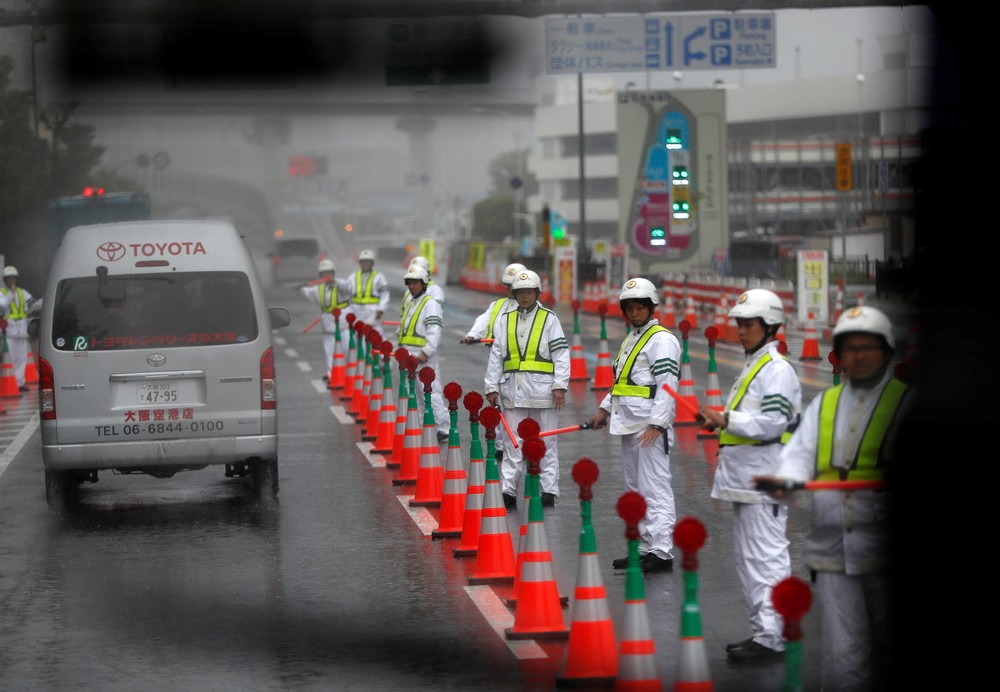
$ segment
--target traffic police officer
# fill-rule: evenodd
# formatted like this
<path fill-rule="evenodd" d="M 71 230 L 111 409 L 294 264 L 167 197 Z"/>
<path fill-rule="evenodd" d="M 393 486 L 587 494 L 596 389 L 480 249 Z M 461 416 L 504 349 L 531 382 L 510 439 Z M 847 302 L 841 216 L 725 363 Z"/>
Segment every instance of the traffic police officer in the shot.
<path fill-rule="evenodd" d="M 676 411 L 676 402 L 662 386 L 666 384 L 676 391 L 681 355 L 678 339 L 658 323 L 654 313 L 659 300 L 657 288 L 645 278 L 632 278 L 623 285 L 619 298 L 619 305 L 630 326 L 613 365 L 614 379 L 611 391 L 604 397 L 597 412 L 588 422 L 593 429 L 602 429 L 610 422 L 610 434 L 620 436 L 625 490 L 638 492 L 646 501 L 647 511 L 638 526 L 640 543 L 640 567 L 645 571 L 671 570 L 673 563 L 673 533 L 676 522 L 676 512 L 669 461 L 669 451 L 674 439 L 673 423 Z M 613 568 L 624 569 L 628 567 L 628 557 L 613 559 Z"/>
<path fill-rule="evenodd" d="M 331 372 L 336 342 L 336 319 L 333 314 L 334 309 L 340 309 L 342 318 L 350 303 L 353 286 L 350 282 L 335 279 L 335 266 L 333 260 L 323 259 L 318 264 L 319 281 L 298 287 L 300 294 L 307 299 L 320 305 L 323 328 L 323 345 L 325 354 L 326 370 L 323 378 L 327 380 Z M 345 321 L 342 325 L 347 326 Z"/>
<path fill-rule="evenodd" d="M 804 563 L 813 574 L 821 618 L 821 642 L 820 679 L 823 690 L 856 690 L 883 689 L 887 685 L 890 601 L 890 492 L 885 487 L 855 490 L 816 490 L 812 495 L 812 523 L 805 539 Z M 833 329 L 833 344 L 846 380 L 816 396 L 805 411 L 800 426 L 782 451 L 776 474 L 754 480 L 772 487 L 810 481 L 886 481 L 894 460 L 895 437 L 913 398 L 912 389 L 894 377 L 889 367 L 895 346 L 892 324 L 885 314 L 870 306 L 857 306 L 844 312 Z M 787 489 L 771 490 L 775 498 L 787 498 Z"/>
<path fill-rule="evenodd" d="M 784 308 L 780 297 L 767 289 L 750 289 L 741 294 L 728 314 L 737 322 L 739 338 L 745 354 L 743 367 L 732 386 L 723 412 L 701 406 L 699 413 L 707 430 L 719 430 L 719 460 L 710 497 L 733 502 L 733 535 L 737 570 L 750 621 L 752 637 L 727 645 L 728 658 L 738 662 L 765 662 L 782 659 L 784 648 L 783 624 L 772 603 L 771 588 L 791 573 L 786 532 L 788 508 L 753 487 L 753 476 L 773 473 L 777 467 L 781 444 L 787 433 L 797 423 L 801 408 L 801 387 L 795 369 L 780 352 L 776 336 L 784 321 Z"/>
<path fill-rule="evenodd" d="M 557 314 L 538 303 L 542 282 L 535 271 L 526 270 L 519 273 L 510 286 L 518 307 L 502 316 L 498 322 L 489 356 L 485 379 L 485 395 L 491 405 L 501 403 L 508 424 L 513 432 L 524 418 L 532 417 L 543 431 L 557 428 L 558 412 L 564 408 L 570 370 L 569 345 Z M 554 436 L 546 438 L 546 452 L 540 464 L 540 487 L 542 506 L 553 506 L 559 493 L 558 445 Z M 501 467 L 501 487 L 506 508 L 515 508 L 519 482 L 524 473 L 523 448 L 512 446 L 506 450 Z"/>

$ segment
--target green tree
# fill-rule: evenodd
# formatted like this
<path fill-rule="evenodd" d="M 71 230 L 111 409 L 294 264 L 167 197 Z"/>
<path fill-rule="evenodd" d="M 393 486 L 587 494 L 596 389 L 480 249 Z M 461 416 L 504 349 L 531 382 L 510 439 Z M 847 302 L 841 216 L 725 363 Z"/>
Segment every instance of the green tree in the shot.
<path fill-rule="evenodd" d="M 7 227 L 11 220 L 41 205 L 47 185 L 46 166 L 44 156 L 45 146 L 34 135 L 32 129 L 31 92 L 10 90 L 10 77 L 14 68 L 14 60 L 9 56 L 0 54 L 0 228 Z"/>
<path fill-rule="evenodd" d="M 492 194 L 496 196 L 506 196 L 517 197 L 517 190 L 511 184 L 513 179 L 518 178 L 522 180 L 521 195 L 522 200 L 528 195 L 533 193 L 537 187 L 537 181 L 534 175 L 527 170 L 530 154 L 530 150 L 526 148 L 499 153 L 490 163 L 488 171 L 493 188 Z"/>
<path fill-rule="evenodd" d="M 535 177 L 527 171 L 529 149 L 504 151 L 490 161 L 487 171 L 493 187 L 489 197 L 475 204 L 473 212 L 474 222 L 472 232 L 473 237 L 489 242 L 501 242 L 507 239 L 513 239 L 515 226 L 513 212 L 525 213 L 527 197 L 537 185 Z M 512 180 L 516 178 L 520 179 L 522 183 L 520 190 L 512 186 Z"/>

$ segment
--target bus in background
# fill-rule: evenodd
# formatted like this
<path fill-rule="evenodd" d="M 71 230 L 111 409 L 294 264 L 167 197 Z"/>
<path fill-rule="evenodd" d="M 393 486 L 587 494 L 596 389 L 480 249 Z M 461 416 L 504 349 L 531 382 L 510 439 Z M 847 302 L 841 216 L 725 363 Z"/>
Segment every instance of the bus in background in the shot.
<path fill-rule="evenodd" d="M 44 246 L 43 279 L 47 279 L 47 273 L 51 265 L 57 249 L 68 229 L 76 226 L 125 221 L 151 220 L 151 203 L 149 194 L 144 192 L 106 192 L 103 188 L 89 187 L 84 189 L 80 195 L 55 198 L 46 203 L 44 222 Z"/>
<path fill-rule="evenodd" d="M 804 238 L 798 236 L 760 236 L 749 238 L 732 238 L 725 260 L 726 265 L 721 273 L 736 277 L 781 280 L 795 280 L 797 250 L 805 248 Z"/>

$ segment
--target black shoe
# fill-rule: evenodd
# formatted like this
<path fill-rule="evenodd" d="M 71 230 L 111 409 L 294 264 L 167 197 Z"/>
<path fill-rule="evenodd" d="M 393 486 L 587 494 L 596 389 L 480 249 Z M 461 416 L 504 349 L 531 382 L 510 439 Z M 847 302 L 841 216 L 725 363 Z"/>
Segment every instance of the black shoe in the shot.
<path fill-rule="evenodd" d="M 503 496 L 504 501 L 504 505 L 506 509 L 515 509 L 517 505 L 517 501 L 516 496 L 504 493 Z"/>
<path fill-rule="evenodd" d="M 613 560 L 612 565 L 614 569 L 626 569 L 628 566 L 628 557 L 623 558 L 618 558 Z M 640 561 L 641 563 L 642 556 L 640 556 Z"/>
<path fill-rule="evenodd" d="M 662 558 L 652 553 L 647 553 L 640 558 L 640 566 L 643 572 L 656 571 L 671 571 L 673 564 L 673 558 Z"/>
<path fill-rule="evenodd" d="M 19 391 L 24 392 L 29 390 L 29 387 L 25 385 L 19 387 Z"/>
<path fill-rule="evenodd" d="M 726 645 L 726 651 L 728 652 L 736 649 L 745 647 L 753 642 L 752 636 L 744 640 L 737 642 L 730 643 Z"/>
<path fill-rule="evenodd" d="M 784 652 L 775 650 L 762 645 L 752 640 L 751 642 L 743 646 L 729 650 L 727 653 L 728 657 L 731 661 L 743 663 L 768 663 L 781 661 L 784 657 Z"/>
<path fill-rule="evenodd" d="M 541 502 L 543 507 L 552 507 L 555 505 L 556 495 L 552 493 L 545 493 L 543 492 L 541 496 Z"/>
<path fill-rule="evenodd" d="M 447 442 L 449 439 L 449 433 L 438 431 L 437 436 L 439 443 Z"/>
<path fill-rule="evenodd" d="M 496 451 L 495 454 L 495 460 L 497 463 L 501 463 L 503 459 L 504 454 L 502 450 L 500 451 Z"/>
<path fill-rule="evenodd" d="M 322 376 L 322 380 L 325 381 L 329 381 L 329 375 L 325 374 Z"/>

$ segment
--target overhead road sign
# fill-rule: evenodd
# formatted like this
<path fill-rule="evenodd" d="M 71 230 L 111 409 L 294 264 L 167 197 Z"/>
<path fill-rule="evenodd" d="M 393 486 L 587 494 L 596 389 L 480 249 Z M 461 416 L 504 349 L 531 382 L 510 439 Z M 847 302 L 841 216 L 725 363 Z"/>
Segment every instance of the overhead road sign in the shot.
<path fill-rule="evenodd" d="M 642 71 L 663 69 L 684 70 L 775 68 L 776 15 L 771 12 L 740 12 L 683 15 L 608 17 L 548 17 L 545 26 L 546 50 L 546 73 L 555 74 Z"/>

